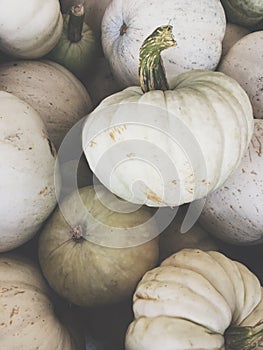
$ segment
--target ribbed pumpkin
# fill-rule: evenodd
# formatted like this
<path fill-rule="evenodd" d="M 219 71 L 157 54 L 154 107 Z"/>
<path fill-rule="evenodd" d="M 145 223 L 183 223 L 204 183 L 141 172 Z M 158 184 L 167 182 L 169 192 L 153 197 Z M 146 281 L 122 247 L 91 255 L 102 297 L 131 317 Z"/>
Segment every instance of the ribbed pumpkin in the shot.
<path fill-rule="evenodd" d="M 218 350 L 236 350 L 259 349 L 262 341 L 262 288 L 258 279 L 246 266 L 229 258 L 221 253 L 214 251 L 205 252 L 197 249 L 183 249 L 164 260 L 160 266 L 147 272 L 138 284 L 133 297 L 133 307 L 135 319 L 127 329 L 125 350 L 170 350 L 174 349 L 183 350 L 197 349 Z"/>
<path fill-rule="evenodd" d="M 246 93 L 235 80 L 222 73 L 202 70 L 195 70 L 183 73 L 174 78 L 169 89 L 162 64 L 161 51 L 175 45 L 171 26 L 163 26 L 156 29 L 145 41 L 141 49 L 139 74 L 142 87 L 131 87 L 105 98 L 93 112 L 89 114 L 83 127 L 82 138 L 83 150 L 93 172 L 104 186 L 118 196 L 130 202 L 152 206 L 176 206 L 201 198 L 222 185 L 239 164 L 249 144 L 253 131 L 253 117 L 251 104 Z"/>
<path fill-rule="evenodd" d="M 0 37 L 0 49 L 9 55 L 21 58 L 39 58 L 47 54 L 55 46 L 59 39 L 62 32 L 63 22 L 58 0 L 25 0 L 9 0 L 7 5 L 5 1 L 1 0 L 0 5 L 1 10 L 0 15 L 0 24 L 1 28 Z"/>
<path fill-rule="evenodd" d="M 0 349 L 25 350 L 47 349 L 66 350 L 82 350 L 76 347 L 67 330 L 59 321 L 54 312 L 54 307 L 51 301 L 51 292 L 43 278 L 38 268 L 31 262 L 23 257 L 6 254 L 0 255 Z"/>

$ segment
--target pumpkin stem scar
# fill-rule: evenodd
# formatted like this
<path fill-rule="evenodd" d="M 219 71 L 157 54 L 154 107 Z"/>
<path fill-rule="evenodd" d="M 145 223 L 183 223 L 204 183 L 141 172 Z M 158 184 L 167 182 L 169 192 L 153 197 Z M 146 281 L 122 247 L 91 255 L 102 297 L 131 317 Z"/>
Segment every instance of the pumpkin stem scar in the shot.
<path fill-rule="evenodd" d="M 145 39 L 140 49 L 139 62 L 139 76 L 141 88 L 143 92 L 154 90 L 168 90 L 169 88 L 161 55 L 162 51 L 176 45 L 176 41 L 174 40 L 172 30 L 173 28 L 170 24 L 165 26 L 161 26 L 154 30 L 152 34 Z"/>
<path fill-rule="evenodd" d="M 124 23 L 123 23 L 120 29 L 120 35 L 122 36 L 126 33 L 127 29 L 127 25 Z"/>
<path fill-rule="evenodd" d="M 67 33 L 69 41 L 73 43 L 75 42 L 75 43 L 81 40 L 85 13 L 84 6 L 82 5 L 75 5 L 70 8 L 69 12 L 68 29 Z"/>
<path fill-rule="evenodd" d="M 70 230 L 71 237 L 72 235 L 72 240 L 76 243 L 80 243 L 84 240 L 83 229 L 81 225 L 76 225 L 78 226 L 73 227 L 71 231 Z"/>
<path fill-rule="evenodd" d="M 262 347 L 263 343 L 263 320 L 254 326 L 250 326 L 242 327 L 243 326 L 230 327 L 225 333 L 226 346 L 226 350 L 255 350 Z"/>

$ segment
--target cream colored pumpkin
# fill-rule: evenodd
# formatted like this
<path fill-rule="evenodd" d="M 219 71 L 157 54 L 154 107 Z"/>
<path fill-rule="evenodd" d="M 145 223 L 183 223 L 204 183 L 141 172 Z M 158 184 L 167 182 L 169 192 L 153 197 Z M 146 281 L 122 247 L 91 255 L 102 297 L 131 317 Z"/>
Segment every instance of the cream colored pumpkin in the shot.
<path fill-rule="evenodd" d="M 30 261 L 18 256 L 5 254 L 0 257 L 0 349 L 25 350 L 45 350 L 49 349 L 64 350 L 79 350 L 75 346 L 68 331 L 59 321 L 54 312 L 54 308 L 51 301 L 51 293 L 38 268 Z"/>
<path fill-rule="evenodd" d="M 147 272 L 138 284 L 133 297 L 133 307 L 135 320 L 130 324 L 126 334 L 125 350 L 139 350 L 206 349 L 212 350 L 235 349 L 252 349 L 252 347 L 245 347 L 245 340 L 242 336 L 242 332 L 238 327 L 236 335 L 231 332 L 231 327 L 242 325 L 243 321 L 247 325 L 254 326 L 256 315 L 254 317 L 252 312 L 256 311 L 262 325 L 262 314 L 258 315 L 257 309 L 262 301 L 262 289 L 256 276 L 242 264 L 227 257 L 221 253 L 214 251 L 205 252 L 197 249 L 183 249 L 164 260 L 160 266 Z M 241 346 L 228 347 L 228 342 L 234 340 Z M 225 332 L 228 333 L 226 344 L 224 338 Z M 255 343 L 257 339 L 252 339 L 250 345 Z"/>
<path fill-rule="evenodd" d="M 176 75 L 183 72 L 194 69 L 215 69 L 221 57 L 222 41 L 224 36 L 226 23 L 225 13 L 219 0 L 201 0 L 197 1 L 173 0 L 167 0 L 160 5 L 159 0 L 150 1 L 146 0 L 113 0 L 107 8 L 104 14 L 102 24 L 102 45 L 105 56 L 109 61 L 114 77 L 125 87 L 139 84 L 138 72 L 139 52 L 141 46 L 144 40 L 152 33 L 155 28 L 169 24 L 173 26 L 173 32 L 177 45 L 163 53 L 163 58 L 166 69 L 168 83 Z"/>
<path fill-rule="evenodd" d="M 58 0 L 9 0 L 7 5 L 5 1 L 1 0 L 0 5 L 1 10 L 0 15 L 0 25 L 1 29 L 0 36 L 0 49 L 9 55 L 21 58 L 39 58 L 47 54 L 55 46 L 59 39 L 62 32 L 63 21 Z"/>
<path fill-rule="evenodd" d="M 132 212 L 131 204 L 119 201 L 113 210 L 112 205 L 113 200 L 112 194 L 99 185 L 95 187 L 91 186 L 84 187 L 65 198 L 44 227 L 40 235 L 39 244 L 39 260 L 44 275 L 52 288 L 62 296 L 73 303 L 84 306 L 92 306 L 115 303 L 131 297 L 135 287 L 139 280 L 146 271 L 156 265 L 158 260 L 158 242 L 157 238 L 158 232 L 154 222 L 150 220 L 151 216 L 145 208 L 141 208 Z"/>
<path fill-rule="evenodd" d="M 29 103 L 40 115 L 46 125 L 49 136 L 57 149 L 58 149 L 64 137 L 73 126 L 92 109 L 92 103 L 89 94 L 83 85 L 72 73 L 62 66 L 54 62 L 48 60 L 32 61 L 26 60 L 8 62 L 0 66 L 0 90 L 8 91 Z"/>
<path fill-rule="evenodd" d="M 199 218 L 199 223 L 213 235 L 218 238 L 229 243 L 236 244 L 258 244 L 263 242 L 263 223 L 262 219 L 263 205 L 263 182 L 262 178 L 263 164 L 262 143 L 263 145 L 263 119 L 255 120 L 254 133 L 248 149 L 239 167 L 219 189 L 207 196 L 204 208 Z"/>
<path fill-rule="evenodd" d="M 235 43 L 229 50 L 220 63 L 218 70 L 228 75 L 236 80 L 244 89 L 247 93 L 253 106 L 254 117 L 259 119 L 263 117 L 263 96 L 262 91 L 263 87 L 262 68 L 263 44 L 263 31 L 256 31 L 258 32 L 253 32 L 246 35 Z"/>
<path fill-rule="evenodd" d="M 21 245 L 33 237 L 42 224 L 52 212 L 57 203 L 56 194 L 59 195 L 60 187 L 59 168 L 57 168 L 56 184 L 54 179 L 55 169 L 56 151 L 50 140 L 43 122 L 37 112 L 27 103 L 10 93 L 0 91 L 0 98 L 0 195 L 1 199 L 0 208 L 0 252 L 5 252 Z"/>

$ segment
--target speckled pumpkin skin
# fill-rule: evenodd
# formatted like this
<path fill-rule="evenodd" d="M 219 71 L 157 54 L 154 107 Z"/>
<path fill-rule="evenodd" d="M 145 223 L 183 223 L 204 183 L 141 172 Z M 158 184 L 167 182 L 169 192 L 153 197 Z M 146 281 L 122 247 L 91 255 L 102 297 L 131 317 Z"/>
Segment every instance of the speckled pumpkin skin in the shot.
<path fill-rule="evenodd" d="M 211 234 L 224 241 L 234 244 L 257 244 L 263 242 L 263 224 L 262 220 L 263 204 L 263 181 L 262 177 L 263 163 L 262 145 L 263 143 L 263 119 L 255 120 L 254 134 L 248 149 L 239 167 L 229 179 L 224 184 L 221 188 L 207 196 L 204 209 L 199 219 L 199 221 Z"/>
<path fill-rule="evenodd" d="M 161 6 L 159 0 L 154 0 L 150 2 L 146 0 L 113 0 L 107 8 L 102 21 L 102 44 L 105 56 L 109 60 L 113 74 L 118 81 L 125 87 L 139 84 L 138 74 L 139 50 L 144 40 L 159 26 L 170 24 L 173 26 L 173 34 L 178 46 L 169 49 L 162 55 L 164 62 L 168 81 L 175 75 L 191 69 L 215 69 L 219 61 L 221 54 L 221 45 L 225 30 L 226 23 L 224 10 L 219 0 L 188 1 L 176 0 L 166 0 Z"/>

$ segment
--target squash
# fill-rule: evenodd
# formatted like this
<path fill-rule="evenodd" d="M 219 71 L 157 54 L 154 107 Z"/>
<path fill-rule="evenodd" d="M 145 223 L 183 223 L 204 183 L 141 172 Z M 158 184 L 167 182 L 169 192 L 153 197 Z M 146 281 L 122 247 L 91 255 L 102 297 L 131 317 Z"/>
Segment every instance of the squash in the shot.
<path fill-rule="evenodd" d="M 248 95 L 252 104 L 255 119 L 256 118 L 263 118 L 263 96 L 262 92 L 263 86 L 262 70 L 263 42 L 263 31 L 256 31 L 248 34 L 236 42 L 227 53 L 220 63 L 218 70 L 228 75 L 236 80 L 244 89 Z"/>
<path fill-rule="evenodd" d="M 263 204 L 263 187 L 262 178 L 263 160 L 262 155 L 263 133 L 263 119 L 255 120 L 254 133 L 248 149 L 239 167 L 219 189 L 208 195 L 202 212 L 199 218 L 199 222 L 214 236 L 226 242 L 239 245 L 258 244 L 263 242 L 263 224 L 262 220 Z"/>
<path fill-rule="evenodd" d="M 109 61 L 115 79 L 124 87 L 139 85 L 138 70 L 139 54 L 140 48 L 144 40 L 159 26 L 170 24 L 173 26 L 173 32 L 177 45 L 163 53 L 163 59 L 167 74 L 168 83 L 177 74 L 194 69 L 203 69 L 214 70 L 219 62 L 221 56 L 222 42 L 224 36 L 226 23 L 225 13 L 219 0 L 184 1 L 182 0 L 167 0 L 160 5 L 159 0 L 139 0 L 133 1 L 131 5 L 129 0 L 113 0 L 107 7 L 102 20 L 102 35 L 101 39 L 104 55 Z"/>
<path fill-rule="evenodd" d="M 232 260 L 223 254 L 215 251 L 204 251 L 197 249 L 183 249 L 164 260 L 160 266 L 147 272 L 138 284 L 133 297 L 133 307 L 135 320 L 130 324 L 127 330 L 125 345 L 125 350 L 157 350 L 180 349 L 184 350 L 193 349 L 233 350 L 256 349 L 257 341 L 261 342 L 262 336 L 262 314 L 256 310 L 262 309 L 262 288 L 258 279 L 247 267 L 239 262 Z"/>
<path fill-rule="evenodd" d="M 81 82 L 68 70 L 62 66 L 49 60 L 42 60 L 36 61 L 22 60 L 20 61 L 13 61 L 0 65 L 0 90 L 10 92 L 29 103 L 41 116 L 47 128 L 48 133 L 57 150 L 68 131 L 83 117 L 92 110 L 92 103 L 89 94 Z"/>
<path fill-rule="evenodd" d="M 84 81 L 94 68 L 97 59 L 99 55 L 99 48 L 92 30 L 84 21 L 84 5 L 77 5 L 71 7 L 69 14 L 63 14 L 63 32 L 58 42 L 51 52 L 49 53 L 48 58 L 66 67 L 82 81 Z"/>
<path fill-rule="evenodd" d="M 253 131 L 253 117 L 251 104 L 246 93 L 235 80 L 222 73 L 203 70 L 195 70 L 183 73 L 175 77 L 169 90 L 162 64 L 160 52 L 176 44 L 172 36 L 172 27 L 170 25 L 157 28 L 145 41 L 141 49 L 139 74 L 142 87 L 129 87 L 104 99 L 94 111 L 88 115 L 83 127 L 82 138 L 82 147 L 91 169 L 100 182 L 112 192 L 126 201 L 155 207 L 168 206 L 174 207 L 201 198 L 222 185 L 239 164 L 249 144 Z"/>
<path fill-rule="evenodd" d="M 0 91 L 0 160 L 0 179 L 1 183 L 0 192 L 1 199 L 0 210 L 0 252 L 4 252 L 15 248 L 24 243 L 33 237 L 42 224 L 52 212 L 57 203 L 56 194 L 59 194 L 60 188 L 59 168 L 57 168 L 56 184 L 54 180 L 56 153 L 54 146 L 50 140 L 45 127 L 38 113 L 28 104 L 10 93 Z"/>
<path fill-rule="evenodd" d="M 5 1 L 1 0 L 0 3 L 1 10 L 0 15 L 0 24 L 1 28 L 0 37 L 0 49 L 9 55 L 20 58 L 39 58 L 47 54 L 55 46 L 59 39 L 62 32 L 63 22 L 58 0 L 29 0 L 25 1 L 17 0 L 10 0 L 7 7 Z"/>
<path fill-rule="evenodd" d="M 226 29 L 224 37 L 222 44 L 222 50 L 221 61 L 226 54 L 233 45 L 239 40 L 246 35 L 250 33 L 250 30 L 247 28 L 231 23 L 227 23 L 226 25 Z"/>
<path fill-rule="evenodd" d="M 106 7 L 110 4 L 111 0 L 82 0 L 81 2 L 83 3 L 85 10 L 85 21 L 91 28 L 94 32 L 98 40 L 99 38 L 100 40 L 101 30 L 101 23 Z M 72 5 L 74 5 L 74 0 L 60 0 L 60 2 L 61 8 L 63 13 L 67 13 Z"/>
<path fill-rule="evenodd" d="M 46 349 L 69 350 L 77 350 L 74 344 L 74 342 L 65 326 L 61 324 L 54 312 L 54 308 L 52 302 L 52 295 L 38 268 L 31 261 L 21 257 L 9 254 L 3 254 L 0 258 L 0 342 L 0 349 L 8 349 L 11 345 L 12 350 L 25 350 Z"/>
<path fill-rule="evenodd" d="M 246 0 L 248 1 L 240 0 L 221 0 L 222 4 L 224 7 L 228 21 L 242 26 L 248 27 L 252 27 L 256 25 L 263 19 L 263 4 L 261 0 Z"/>
<path fill-rule="evenodd" d="M 113 201 L 112 194 L 100 185 L 84 187 L 72 193 L 61 201 L 59 206 L 41 231 L 39 241 L 39 258 L 41 269 L 49 284 L 56 292 L 67 300 L 78 305 L 92 307 L 98 305 L 114 304 L 131 297 L 135 287 L 139 280 L 146 271 L 156 265 L 158 260 L 158 234 L 156 225 L 147 209 L 135 207 L 122 201 Z"/>
<path fill-rule="evenodd" d="M 160 262 L 172 254 L 182 249 L 187 248 L 196 248 L 204 250 L 218 250 L 219 248 L 217 243 L 213 236 L 203 227 L 201 226 L 199 222 L 195 222 L 186 232 L 183 232 L 183 222 L 186 217 L 187 213 L 183 205 L 178 210 L 174 218 L 168 227 L 164 229 L 161 233 L 159 237 L 159 248 Z"/>

